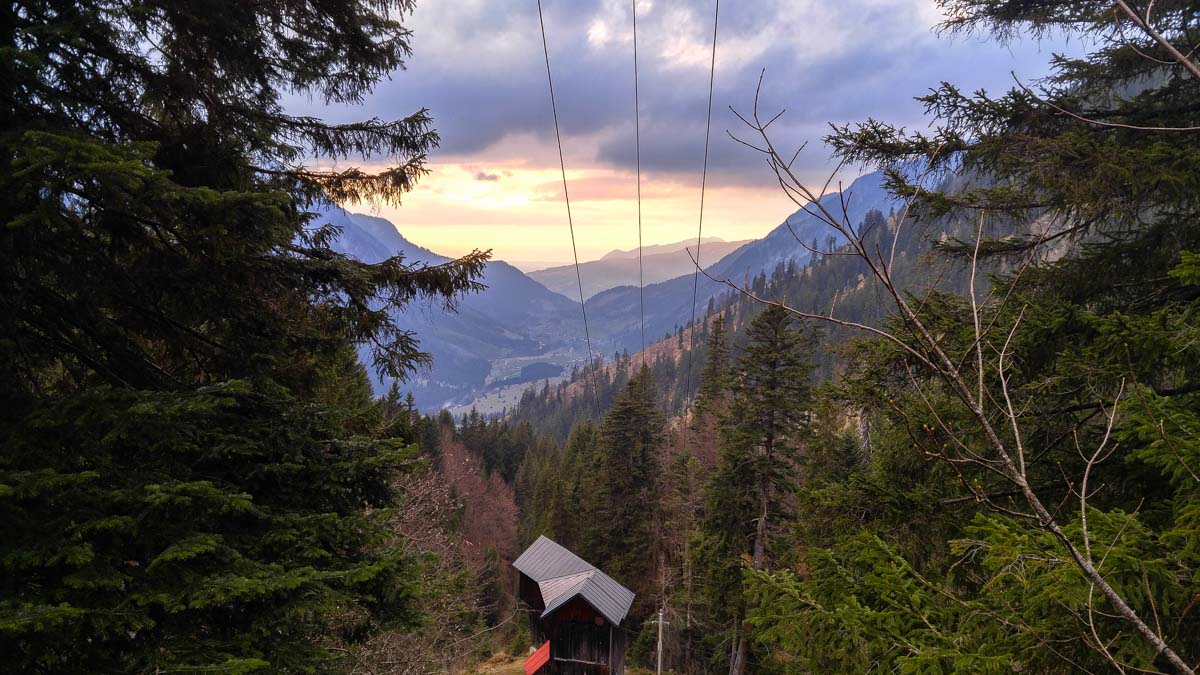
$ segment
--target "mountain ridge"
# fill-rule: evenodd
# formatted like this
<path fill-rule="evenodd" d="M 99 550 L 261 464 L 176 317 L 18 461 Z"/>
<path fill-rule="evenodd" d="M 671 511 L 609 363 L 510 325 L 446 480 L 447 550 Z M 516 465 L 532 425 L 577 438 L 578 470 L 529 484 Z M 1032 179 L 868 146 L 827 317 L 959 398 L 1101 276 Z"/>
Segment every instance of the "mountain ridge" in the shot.
<path fill-rule="evenodd" d="M 812 258 L 811 252 L 805 247 L 815 241 L 824 247 L 830 228 L 817 217 L 799 208 L 761 239 L 754 240 L 713 262 L 706 265 L 702 246 L 701 262 L 708 275 L 740 284 L 748 277 L 754 277 L 761 273 L 771 274 L 774 268 L 791 260 L 802 266 Z M 640 292 L 646 308 L 644 334 L 656 338 L 688 324 L 693 314 L 701 316 L 709 301 L 729 288 L 707 276 L 690 274 L 646 286 Z M 636 314 L 631 315 L 627 308 L 639 306 L 639 291 L 637 287 L 616 287 L 592 296 L 586 303 L 589 320 L 603 329 L 593 331 L 593 339 L 605 353 L 624 350 L 635 352 L 641 348 L 642 327 Z M 896 205 L 896 200 L 885 191 L 883 171 L 875 171 L 856 178 L 845 190 L 845 199 L 841 193 L 826 194 L 821 202 L 836 216 L 844 216 L 854 223 L 861 222 L 868 211 L 878 210 L 886 214 Z"/>
<path fill-rule="evenodd" d="M 493 383 L 509 383 L 529 366 L 547 364 L 570 369 L 587 361 L 588 355 L 579 302 L 553 290 L 502 260 L 488 262 L 482 282 L 486 290 L 460 297 L 456 312 L 420 302 L 395 317 L 399 327 L 414 332 L 423 350 L 433 355 L 433 368 L 402 385 L 412 391 L 423 411 L 467 403 L 488 392 Z M 643 335 L 640 307 L 644 299 L 645 337 L 650 342 L 687 325 L 693 316 L 702 317 L 709 302 L 729 288 L 705 275 L 695 276 L 691 272 L 643 286 L 620 285 L 589 296 L 586 305 L 593 357 L 641 350 Z M 713 243 L 700 248 L 702 260 L 712 254 L 718 258 L 704 268 L 709 276 L 739 282 L 771 271 L 790 260 L 803 267 L 812 256 L 803 243 L 825 245 L 828 228 L 816 217 L 800 209 L 762 238 L 744 243 L 722 256 Z M 334 246 L 341 252 L 373 264 L 398 253 L 411 264 L 439 264 L 452 259 L 408 241 L 389 220 L 338 209 L 328 209 L 319 215 L 342 230 Z M 895 202 L 883 189 L 881 172 L 861 176 L 848 187 L 846 200 L 836 193 L 824 197 L 826 206 L 837 215 L 847 203 L 846 215 L 853 222 L 860 222 L 868 210 L 888 211 Z M 374 376 L 376 392 L 386 391 L 392 382 Z"/>
<path fill-rule="evenodd" d="M 421 409 L 437 409 L 486 387 L 489 378 L 503 379 L 512 373 L 497 372 L 497 363 L 512 359 L 511 370 L 518 373 L 526 360 L 554 354 L 553 362 L 563 366 L 585 358 L 584 338 L 577 303 L 549 290 L 504 261 L 488 261 L 481 280 L 486 289 L 459 297 L 455 311 L 446 312 L 440 304 L 415 303 L 394 317 L 399 326 L 416 334 L 422 350 L 432 354 L 433 366 L 402 385 L 412 391 Z M 334 208 L 321 212 L 318 217 L 342 229 L 334 248 L 363 262 L 376 263 L 392 255 L 401 255 L 408 264 L 437 265 L 452 259 L 410 242 L 386 219 Z M 372 375 L 373 384 L 378 394 L 390 388 L 392 380 Z"/>
<path fill-rule="evenodd" d="M 527 275 L 553 291 L 577 301 L 580 280 L 583 284 L 585 299 L 618 286 L 637 286 L 640 280 L 644 283 L 657 283 L 690 273 L 694 266 L 687 249 L 695 249 L 695 240 L 671 244 L 646 246 L 640 262 L 635 248 L 631 251 L 615 250 L 596 260 L 579 263 L 577 277 L 575 264 L 564 265 L 531 272 Z M 753 240 L 726 242 L 715 237 L 702 242 L 701 253 L 720 258 L 729 254 Z"/>
<path fill-rule="evenodd" d="M 685 248 L 695 248 L 695 239 L 686 239 L 665 244 L 653 244 L 643 246 L 641 250 L 642 256 L 655 255 L 665 253 L 682 252 Z M 628 249 L 614 249 L 597 260 L 607 260 L 629 258 L 637 258 L 639 252 L 638 248 Z M 727 242 L 724 238 L 712 236 L 713 237 L 702 237 L 700 241 L 701 245 L 710 244 L 733 243 L 743 244 L 753 240 L 749 239 L 733 242 Z"/>

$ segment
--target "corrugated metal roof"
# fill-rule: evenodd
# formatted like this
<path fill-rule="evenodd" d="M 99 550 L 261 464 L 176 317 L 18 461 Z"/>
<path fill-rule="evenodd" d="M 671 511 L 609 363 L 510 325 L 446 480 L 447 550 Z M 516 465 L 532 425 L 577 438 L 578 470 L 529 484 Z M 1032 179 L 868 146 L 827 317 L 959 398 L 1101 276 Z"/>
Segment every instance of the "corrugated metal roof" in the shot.
<path fill-rule="evenodd" d="M 540 582 L 549 579 L 591 571 L 597 568 L 545 536 L 541 536 L 514 561 L 513 566 L 534 581 Z"/>
<path fill-rule="evenodd" d="M 590 571 L 582 573 L 549 579 L 539 582 L 539 589 L 541 593 L 543 602 L 548 605 L 561 595 L 566 592 L 574 591 L 576 586 L 580 585 L 590 577 L 594 571 Z"/>
<path fill-rule="evenodd" d="M 594 571 L 565 578 L 572 581 L 568 585 L 560 586 L 552 596 L 548 597 L 543 593 L 545 607 L 542 613 L 543 617 L 547 616 L 572 599 L 580 595 L 586 587 Z M 545 586 L 556 582 L 559 580 L 549 580 L 538 585 Z"/>
<path fill-rule="evenodd" d="M 635 598 L 635 594 L 586 561 L 544 536 L 540 536 L 513 564 L 515 568 L 538 583 L 545 606 L 542 616 L 547 616 L 575 597 L 582 597 L 607 619 L 615 624 L 620 624 L 627 614 Z"/>

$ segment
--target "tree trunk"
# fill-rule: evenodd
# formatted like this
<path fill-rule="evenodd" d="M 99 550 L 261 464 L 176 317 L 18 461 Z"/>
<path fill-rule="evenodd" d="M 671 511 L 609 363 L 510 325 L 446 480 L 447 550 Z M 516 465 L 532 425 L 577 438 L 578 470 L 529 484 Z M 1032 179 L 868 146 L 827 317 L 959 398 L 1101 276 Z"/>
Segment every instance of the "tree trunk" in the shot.
<path fill-rule="evenodd" d="M 753 547 L 753 570 L 758 571 L 763 569 L 765 562 L 765 550 L 767 535 L 768 513 L 772 489 L 772 484 L 767 469 L 773 458 L 773 434 L 768 434 L 763 445 L 763 466 L 762 473 L 759 479 L 759 510 Z"/>
<path fill-rule="evenodd" d="M 686 596 L 686 602 L 684 654 L 684 672 L 691 672 L 692 650 L 692 617 L 693 585 L 690 546 L 687 540 L 685 540 L 684 549 L 684 569 Z"/>
<path fill-rule="evenodd" d="M 731 656 L 730 675 L 742 675 L 744 671 L 747 657 L 747 649 L 748 645 L 742 630 L 738 629 Z"/>
<path fill-rule="evenodd" d="M 753 570 L 758 571 L 764 568 L 765 558 L 765 549 L 767 534 L 768 511 L 770 499 L 771 485 L 767 479 L 763 478 L 760 485 L 760 501 L 753 552 Z"/>
<path fill-rule="evenodd" d="M 756 571 L 762 570 L 765 565 L 765 550 L 767 537 L 768 515 L 772 484 L 765 469 L 760 479 L 759 500 L 759 509 L 753 546 L 752 568 Z M 744 672 L 748 655 L 748 641 L 745 634 L 746 627 L 742 625 L 738 627 L 731 660 L 730 675 L 740 675 Z M 769 465 L 773 452 L 773 437 L 769 436 L 763 446 L 764 465 Z"/>

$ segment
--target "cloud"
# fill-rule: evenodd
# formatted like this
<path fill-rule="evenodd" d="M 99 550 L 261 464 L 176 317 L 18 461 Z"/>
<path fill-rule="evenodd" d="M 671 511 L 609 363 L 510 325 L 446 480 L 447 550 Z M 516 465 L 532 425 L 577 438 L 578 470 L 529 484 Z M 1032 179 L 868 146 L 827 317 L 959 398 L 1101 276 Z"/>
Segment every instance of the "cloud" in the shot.
<path fill-rule="evenodd" d="M 594 175 L 574 176 L 569 179 L 569 195 L 572 203 L 615 200 L 631 202 L 637 195 L 637 186 L 633 175 L 623 173 L 619 175 Z M 563 187 L 561 181 L 547 181 L 533 186 L 531 200 L 563 202 Z M 659 183 L 649 184 L 643 176 L 642 197 L 645 201 L 673 196 L 673 191 L 667 186 Z"/>
<path fill-rule="evenodd" d="M 475 180 L 479 181 L 496 182 L 500 180 L 500 175 L 496 173 L 490 173 L 483 171 L 477 171 L 475 174 Z"/>
<path fill-rule="evenodd" d="M 773 111 L 789 108 L 777 127 L 780 140 L 811 145 L 799 161 L 806 172 L 825 169 L 829 153 L 819 144 L 830 123 L 847 123 L 877 117 L 908 126 L 926 125 L 921 106 L 912 99 L 945 79 L 965 88 L 1007 89 L 1012 69 L 1027 79 L 1044 73 L 1052 44 L 1018 43 L 1003 46 L 980 38 L 945 40 L 930 30 L 939 18 L 935 0 L 845 0 L 835 3 L 812 0 L 758 0 L 721 5 L 709 156 L 710 186 L 760 183 L 767 178 L 761 157 L 727 137 L 741 127 L 728 106 L 744 110 L 752 103 L 759 72 L 766 69 L 762 106 Z M 329 118 L 396 117 L 428 106 L 444 142 L 433 158 L 443 162 L 486 162 L 490 167 L 521 161 L 538 168 L 557 168 L 558 160 L 536 4 L 473 0 L 420 3 L 406 23 L 413 31 L 414 56 L 359 108 L 331 110 L 301 101 L 298 106 Z M 543 4 L 566 168 L 628 170 L 635 166 L 632 31 L 628 0 L 546 0 Z M 664 180 L 697 181 L 703 157 L 713 24 L 711 0 L 638 1 L 638 35 L 641 166 Z M 480 170 L 475 180 L 491 180 L 496 171 Z"/>

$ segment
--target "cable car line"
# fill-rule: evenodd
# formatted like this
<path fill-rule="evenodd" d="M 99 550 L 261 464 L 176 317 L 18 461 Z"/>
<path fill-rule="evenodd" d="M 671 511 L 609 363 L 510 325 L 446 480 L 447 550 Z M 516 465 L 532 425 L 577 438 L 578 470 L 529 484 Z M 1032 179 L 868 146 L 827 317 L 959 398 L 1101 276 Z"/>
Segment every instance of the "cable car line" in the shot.
<path fill-rule="evenodd" d="M 701 267 L 700 250 L 703 227 L 704 205 L 711 127 L 712 108 L 715 74 L 715 60 L 719 14 L 719 0 L 715 0 L 711 59 L 710 64 L 710 77 L 708 95 L 707 115 L 700 199 L 699 218 L 693 276 L 693 292 L 691 318 L 689 334 L 689 346 L 686 387 L 683 393 L 687 398 L 691 398 L 692 364 L 695 345 L 696 317 L 696 308 L 698 292 L 698 278 Z"/>
<path fill-rule="evenodd" d="M 567 181 L 560 129 L 557 110 L 541 0 L 537 0 L 538 16 L 541 33 L 548 85 L 556 138 L 565 201 L 575 269 L 579 291 L 583 323 L 589 359 L 587 367 L 592 370 L 593 389 L 597 418 L 600 413 L 599 396 L 600 396 L 597 377 L 597 371 L 591 343 L 580 271 Z"/>
<path fill-rule="evenodd" d="M 642 221 L 642 202 L 640 156 L 640 113 L 638 63 L 637 38 L 637 0 L 631 0 L 633 33 L 634 94 L 635 104 L 635 139 L 637 178 L 637 208 L 638 244 L 639 300 L 641 343 L 641 358 L 643 369 L 645 366 L 646 352 L 644 298 L 643 260 Z"/>

